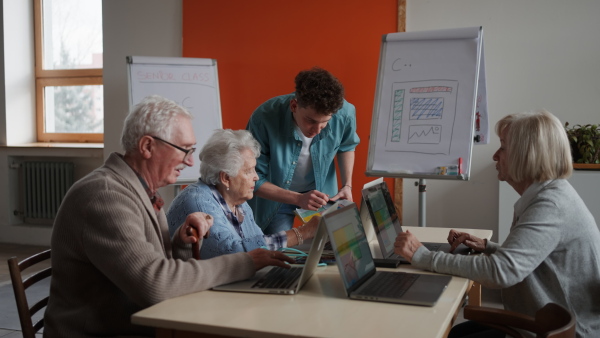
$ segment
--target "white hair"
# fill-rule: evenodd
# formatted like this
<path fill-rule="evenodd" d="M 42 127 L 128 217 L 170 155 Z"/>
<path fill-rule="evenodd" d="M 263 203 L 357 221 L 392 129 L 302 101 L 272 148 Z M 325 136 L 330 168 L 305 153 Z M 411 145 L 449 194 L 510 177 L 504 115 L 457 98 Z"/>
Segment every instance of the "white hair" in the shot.
<path fill-rule="evenodd" d="M 508 165 L 508 175 L 513 181 L 518 182 L 528 181 L 537 182 L 561 178 L 568 178 L 572 172 L 572 159 L 570 146 L 566 132 L 559 119 L 545 109 L 539 111 L 511 114 L 501 119 L 496 125 L 496 133 L 500 136 L 505 130 L 508 141 L 506 146 Z"/>
<path fill-rule="evenodd" d="M 157 95 L 152 95 L 145 98 L 135 106 L 126 117 L 123 128 L 121 138 L 121 145 L 126 152 L 134 151 L 137 147 L 139 141 L 143 136 L 148 135 L 159 137 L 166 140 L 170 140 L 172 128 L 177 122 L 178 118 L 182 116 L 186 118 L 192 119 L 193 117 L 187 110 L 173 101 Z"/>
<path fill-rule="evenodd" d="M 201 162 L 200 167 L 200 172 L 201 178 L 205 183 L 215 185 L 220 183 L 219 175 L 221 171 L 232 177 L 236 176 L 244 163 L 244 159 L 241 154 L 242 151 L 247 149 L 251 151 L 256 159 L 260 154 L 260 145 L 248 130 L 216 129 L 201 150 L 199 156 Z"/>

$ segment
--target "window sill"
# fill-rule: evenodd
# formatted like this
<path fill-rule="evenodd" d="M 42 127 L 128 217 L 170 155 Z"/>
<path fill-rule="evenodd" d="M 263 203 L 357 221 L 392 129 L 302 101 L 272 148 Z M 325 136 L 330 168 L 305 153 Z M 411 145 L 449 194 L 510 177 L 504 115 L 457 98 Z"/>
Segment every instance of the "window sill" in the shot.
<path fill-rule="evenodd" d="M 28 143 L 8 145 L 4 145 L 0 146 L 0 147 L 5 148 L 55 148 L 60 149 L 58 148 L 79 149 L 104 149 L 104 143 L 70 143 L 48 142 L 35 142 L 33 143 Z"/>

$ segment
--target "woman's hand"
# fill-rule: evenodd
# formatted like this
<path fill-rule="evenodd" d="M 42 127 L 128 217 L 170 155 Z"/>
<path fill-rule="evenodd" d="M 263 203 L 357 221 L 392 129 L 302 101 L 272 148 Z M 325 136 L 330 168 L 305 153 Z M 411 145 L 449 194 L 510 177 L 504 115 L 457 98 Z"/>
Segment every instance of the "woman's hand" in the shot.
<path fill-rule="evenodd" d="M 261 269 L 266 266 L 274 265 L 275 266 L 279 266 L 285 268 L 290 268 L 289 264 L 284 263 L 286 262 L 291 263 L 295 263 L 295 260 L 281 252 L 276 251 L 272 251 L 264 249 L 254 249 L 248 253 L 253 260 L 254 266 L 257 271 Z"/>
<path fill-rule="evenodd" d="M 468 233 L 461 232 L 451 229 L 447 239 L 449 244 L 451 244 L 450 253 L 455 249 L 462 243 L 474 250 L 478 252 L 484 252 L 486 244 L 486 240 L 477 237 Z"/>
<path fill-rule="evenodd" d="M 413 234 L 408 231 L 399 233 L 396 239 L 394 245 L 394 252 L 399 255 L 406 259 L 407 261 L 411 262 L 414 254 L 420 246 L 424 246 Z"/>
<path fill-rule="evenodd" d="M 298 228 L 304 240 L 315 238 L 314 237 L 317 231 L 321 218 L 321 216 L 313 216 L 310 220 L 309 222 Z"/>
<path fill-rule="evenodd" d="M 306 241 L 306 240 L 314 238 L 321 218 L 321 216 L 313 216 L 310 221 L 303 225 L 294 229 L 286 230 L 287 240 L 287 247 L 293 247 L 299 245 L 301 241 L 300 238 L 302 238 L 302 242 Z M 299 234 L 296 233 L 297 230 Z"/>

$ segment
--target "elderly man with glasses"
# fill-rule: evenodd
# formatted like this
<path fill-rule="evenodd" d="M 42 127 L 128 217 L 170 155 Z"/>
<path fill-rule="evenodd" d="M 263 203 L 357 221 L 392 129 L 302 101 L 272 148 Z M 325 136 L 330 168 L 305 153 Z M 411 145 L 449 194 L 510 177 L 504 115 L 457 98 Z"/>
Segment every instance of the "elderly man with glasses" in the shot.
<path fill-rule="evenodd" d="M 53 271 L 49 301 L 44 318 L 44 337 L 138 336 L 153 336 L 153 329 L 132 325 L 130 318 L 133 313 L 166 299 L 251 277 L 257 270 L 268 265 L 288 266 L 283 261 L 292 261 L 282 253 L 259 249 L 246 253 L 237 253 L 206 260 L 193 260 L 191 246 L 208 234 L 213 221 L 209 215 L 198 212 L 189 215 L 170 239 L 162 199 L 156 189 L 176 182 L 181 170 L 193 164 L 194 146 L 196 142 L 189 112 L 172 101 L 151 95 L 135 106 L 126 118 L 121 139 L 125 154 L 112 153 L 103 165 L 73 185 L 65 197 L 55 220 L 51 242 Z M 200 239 L 186 234 L 189 227 L 195 228 Z"/>

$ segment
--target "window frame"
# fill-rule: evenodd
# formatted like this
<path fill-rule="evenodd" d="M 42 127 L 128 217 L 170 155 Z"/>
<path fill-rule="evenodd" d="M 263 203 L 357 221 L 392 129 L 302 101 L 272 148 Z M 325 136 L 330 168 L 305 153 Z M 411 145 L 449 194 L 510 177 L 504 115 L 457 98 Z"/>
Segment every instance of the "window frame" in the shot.
<path fill-rule="evenodd" d="M 104 140 L 104 133 L 54 133 L 45 131 L 45 115 L 44 88 L 51 86 L 103 85 L 103 69 L 99 68 L 91 69 L 73 69 L 47 70 L 43 69 L 43 39 L 42 4 L 43 0 L 34 0 L 34 29 L 35 51 L 35 78 L 36 100 L 36 120 L 37 138 L 38 142 L 47 142 L 102 143 Z"/>

